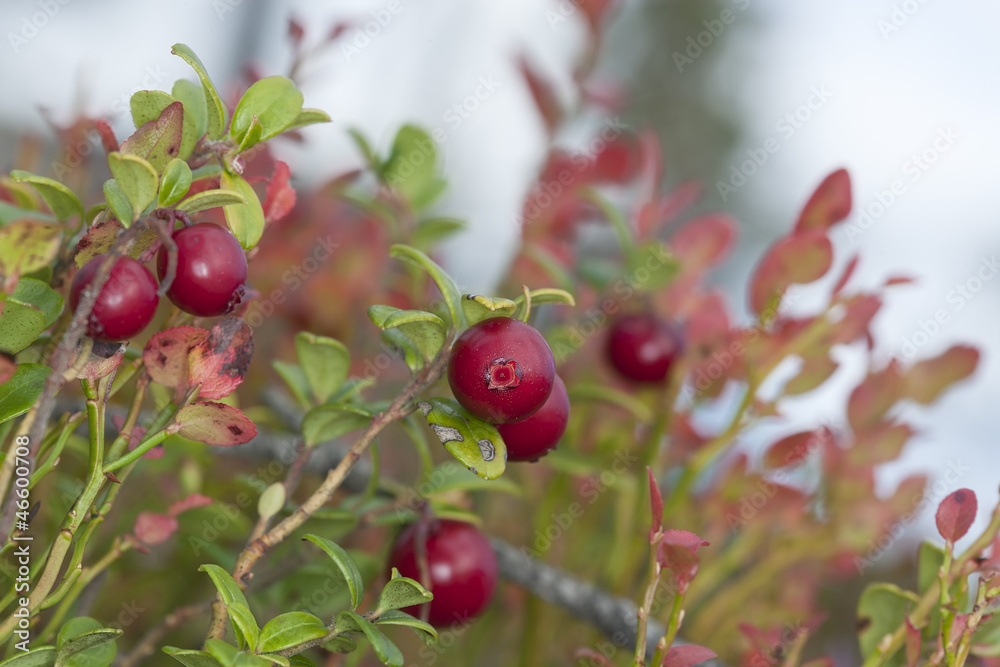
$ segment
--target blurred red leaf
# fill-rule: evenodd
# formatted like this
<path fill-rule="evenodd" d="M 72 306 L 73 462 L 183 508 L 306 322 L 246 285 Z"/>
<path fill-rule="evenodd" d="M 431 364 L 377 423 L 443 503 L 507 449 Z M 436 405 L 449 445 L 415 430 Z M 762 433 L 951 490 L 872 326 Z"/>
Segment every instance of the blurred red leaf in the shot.
<path fill-rule="evenodd" d="M 209 505 L 213 503 L 213 499 L 197 493 L 193 493 L 185 498 L 172 504 L 168 509 L 168 515 L 175 516 L 189 510 Z"/>
<path fill-rule="evenodd" d="M 897 285 L 901 285 L 915 283 L 916 279 L 906 276 L 891 276 L 885 281 L 884 287 L 888 287 Z"/>
<path fill-rule="evenodd" d="M 825 443 L 833 442 L 833 434 L 828 428 L 823 427 L 815 430 L 797 433 L 783 438 L 772 445 L 767 451 L 764 458 L 765 465 L 769 468 L 780 468 L 799 464 L 816 448 Z"/>
<path fill-rule="evenodd" d="M 850 212 L 852 206 L 851 187 L 850 177 L 846 169 L 840 169 L 828 175 L 818 187 L 805 205 L 795 226 L 795 231 L 811 230 L 816 229 L 825 230 L 846 218 Z"/>
<path fill-rule="evenodd" d="M 276 161 L 274 173 L 267 186 L 266 197 L 264 206 L 265 218 L 268 223 L 272 223 L 282 219 L 294 208 L 296 201 L 296 191 L 289 185 L 290 175 L 290 170 L 287 164 L 281 161 Z"/>
<path fill-rule="evenodd" d="M 562 121 L 564 113 L 550 82 L 541 77 L 535 69 L 523 55 L 518 60 L 518 67 L 523 75 L 533 99 L 541 115 L 547 130 L 551 135 Z"/>
<path fill-rule="evenodd" d="M 842 318 L 831 327 L 833 333 L 828 344 L 846 344 L 857 340 L 869 331 L 870 323 L 881 308 L 883 302 L 879 296 L 872 294 L 859 294 L 844 302 L 846 312 Z"/>
<path fill-rule="evenodd" d="M 858 434 L 879 424 L 885 415 L 902 396 L 904 389 L 903 379 L 900 375 L 898 363 L 893 361 L 884 369 L 870 373 L 862 383 L 853 390 L 848 400 L 847 413 L 849 423 L 854 433 Z"/>
<path fill-rule="evenodd" d="M 178 411 L 172 431 L 186 438 L 215 446 L 232 446 L 246 443 L 257 435 L 256 426 L 238 409 L 222 403 L 206 401 L 199 401 L 183 407 Z"/>
<path fill-rule="evenodd" d="M 952 347 L 937 357 L 917 362 L 905 372 L 906 396 L 924 405 L 934 402 L 950 385 L 970 376 L 976 369 L 980 356 L 978 349 L 961 345 Z"/>
<path fill-rule="evenodd" d="M 856 254 L 849 260 L 840 277 L 834 287 L 832 293 L 834 297 L 838 296 L 850 279 L 856 269 L 859 262 L 860 256 Z"/>
<path fill-rule="evenodd" d="M 700 347 L 716 347 L 726 342 L 731 325 L 723 294 L 717 291 L 712 291 L 700 296 L 700 302 L 692 311 L 685 325 L 685 333 L 688 344 L 692 349 Z M 705 348 L 705 355 L 707 358 L 709 350 Z"/>
<path fill-rule="evenodd" d="M 790 285 L 811 283 L 826 274 L 831 267 L 833 255 L 832 245 L 825 231 L 821 229 L 799 231 L 781 239 L 771 247 L 761 261 L 752 279 L 750 288 L 751 308 L 756 313 L 762 313 L 771 303 L 773 299 L 782 297 Z"/>
<path fill-rule="evenodd" d="M 133 531 L 135 535 L 142 543 L 152 546 L 164 542 L 177 530 L 179 525 L 177 519 L 171 516 L 149 512 L 141 512 L 137 518 Z"/>
<path fill-rule="evenodd" d="M 652 525 L 649 535 L 649 540 L 652 545 L 655 535 L 661 531 L 662 527 L 662 521 L 664 508 L 661 493 L 651 468 L 647 467 L 648 478 L 650 493 Z"/>
<path fill-rule="evenodd" d="M 199 397 L 209 399 L 225 398 L 241 384 L 249 368 L 253 352 L 253 340 L 252 331 L 248 324 L 240 318 L 231 317 L 219 321 L 211 330 L 207 338 L 191 350 L 189 356 L 189 380 L 190 386 L 200 385 Z"/>
<path fill-rule="evenodd" d="M 674 234 L 669 243 L 675 254 L 681 262 L 685 272 L 697 273 L 719 262 L 726 257 L 732 247 L 736 237 L 736 222 L 732 217 L 724 214 L 709 214 L 697 218 L 687 223 Z"/>
<path fill-rule="evenodd" d="M 703 546 L 710 546 L 708 542 L 691 532 L 682 530 L 669 530 L 664 533 L 658 549 L 657 558 L 662 567 L 671 571 L 679 591 L 683 592 L 697 573 L 699 565 L 698 549 Z"/>
<path fill-rule="evenodd" d="M 692 667 L 708 660 L 715 658 L 717 654 L 713 651 L 707 648 L 695 645 L 672 646 L 668 651 L 662 663 L 662 667 Z"/>
<path fill-rule="evenodd" d="M 938 508 L 935 517 L 936 525 L 940 535 L 947 541 L 954 542 L 962 538 L 968 531 L 975 519 L 978 506 L 976 494 L 971 489 L 963 488 L 952 493 L 943 499 Z"/>
<path fill-rule="evenodd" d="M 143 351 L 143 361 L 148 374 L 155 383 L 176 389 L 176 398 L 180 399 L 189 387 L 189 353 L 209 337 L 209 331 L 189 326 L 177 326 L 157 333 L 146 344 Z"/>
<path fill-rule="evenodd" d="M 787 382 L 784 388 L 784 395 L 791 396 L 806 393 L 815 389 L 828 380 L 839 368 L 839 364 L 825 353 L 817 356 L 804 357 L 802 366 L 797 375 Z"/>
<path fill-rule="evenodd" d="M 848 453 L 848 460 L 855 465 L 868 466 L 879 464 L 895 460 L 900 454 L 907 441 L 914 435 L 914 430 L 908 424 L 886 421 L 858 434 L 853 445 Z"/>
<path fill-rule="evenodd" d="M 114 152 L 119 150 L 119 144 L 109 123 L 105 120 L 101 119 L 96 121 L 95 126 L 98 133 L 101 139 L 102 145 L 106 153 Z"/>
<path fill-rule="evenodd" d="M 592 162 L 588 176 L 593 182 L 624 184 L 630 181 L 636 172 L 638 165 L 638 160 L 635 146 L 628 140 L 621 136 L 611 141 L 605 142 L 603 148 L 593 156 Z"/>

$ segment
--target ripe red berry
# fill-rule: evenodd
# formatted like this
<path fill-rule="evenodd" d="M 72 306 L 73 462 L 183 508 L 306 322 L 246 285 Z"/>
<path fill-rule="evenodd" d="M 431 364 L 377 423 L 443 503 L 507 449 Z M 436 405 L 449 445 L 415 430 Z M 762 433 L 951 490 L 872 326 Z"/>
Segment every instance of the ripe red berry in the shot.
<path fill-rule="evenodd" d="M 455 520 L 437 519 L 426 525 L 426 555 L 430 580 L 427 588 L 435 596 L 430 603 L 428 622 L 440 627 L 461 623 L 478 615 L 488 604 L 495 590 L 498 568 L 495 555 L 487 537 L 471 524 Z M 389 568 L 396 567 L 402 576 L 421 581 L 417 557 L 417 541 L 419 522 L 406 527 L 396 541 L 390 554 Z M 420 606 L 415 606 L 403 610 L 415 616 L 420 617 Z"/>
<path fill-rule="evenodd" d="M 124 341 L 140 333 L 153 319 L 158 305 L 157 284 L 151 273 L 140 262 L 128 257 L 120 257 L 112 267 L 108 279 L 102 287 L 87 322 L 87 335 L 93 338 L 111 341 Z M 92 281 L 106 255 L 97 255 L 81 268 L 72 281 L 69 294 L 71 308 L 75 313 L 83 291 Z"/>
<path fill-rule="evenodd" d="M 177 246 L 177 263 L 175 277 L 166 293 L 169 299 L 183 311 L 199 316 L 216 316 L 230 313 L 243 300 L 247 275 L 247 262 L 242 247 L 230 231 L 218 225 L 210 223 L 201 223 L 176 230 L 172 236 Z M 169 257 L 168 250 L 164 247 L 159 250 L 157 261 L 157 276 L 162 280 L 167 272 Z"/>
<path fill-rule="evenodd" d="M 545 404 L 534 414 L 519 422 L 497 425 L 498 430 L 506 445 L 508 461 L 535 461 L 555 448 L 566 429 L 570 406 L 566 388 L 560 377 L 556 375 L 551 393 Z"/>
<path fill-rule="evenodd" d="M 555 363 L 551 349 L 538 331 L 521 321 L 504 317 L 498 317 L 482 321 L 468 328 L 456 341 L 452 349 L 448 370 L 449 383 L 457 401 L 475 417 L 497 424 L 518 421 L 529 416 L 542 407 L 551 392 L 555 374 Z"/>
<path fill-rule="evenodd" d="M 610 332 L 607 345 L 608 358 L 615 369 L 624 377 L 637 382 L 658 383 L 666 379 L 672 367 L 683 351 L 683 340 L 681 334 L 670 324 L 650 314 L 637 314 L 624 317 L 616 322 Z"/>

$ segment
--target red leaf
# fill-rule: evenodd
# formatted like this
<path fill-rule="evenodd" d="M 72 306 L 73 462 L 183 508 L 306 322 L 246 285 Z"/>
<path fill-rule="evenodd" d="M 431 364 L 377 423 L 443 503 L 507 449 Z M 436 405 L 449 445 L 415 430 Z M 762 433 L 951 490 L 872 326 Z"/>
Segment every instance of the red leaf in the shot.
<path fill-rule="evenodd" d="M 214 502 L 211 498 L 197 493 L 193 493 L 184 499 L 173 503 L 168 509 L 168 515 L 175 516 L 186 511 L 200 507 L 209 505 Z"/>
<path fill-rule="evenodd" d="M 119 144 L 109 123 L 105 120 L 101 119 L 96 121 L 95 126 L 101 139 L 102 145 L 107 153 L 115 152 L 119 150 Z"/>
<path fill-rule="evenodd" d="M 802 432 L 787 436 L 773 444 L 765 454 L 765 465 L 769 468 L 779 468 L 801 464 L 812 451 L 820 446 L 833 441 L 833 433 L 825 427 L 812 431 Z"/>
<path fill-rule="evenodd" d="M 145 544 L 151 546 L 165 542 L 178 528 L 178 521 L 175 517 L 149 512 L 141 512 L 137 518 L 133 531 L 136 537 Z"/>
<path fill-rule="evenodd" d="M 523 55 L 518 60 L 518 66 L 529 88 L 530 92 L 541 115 L 547 129 L 550 134 L 560 125 L 564 112 L 553 90 L 551 83 L 540 76 L 537 72 L 529 63 Z"/>
<path fill-rule="evenodd" d="M 143 362 L 152 380 L 158 384 L 175 389 L 178 401 L 189 388 L 189 353 L 208 338 L 209 332 L 205 330 L 188 326 L 179 326 L 167 329 L 154 335 L 147 343 L 143 351 Z"/>
<path fill-rule="evenodd" d="M 649 536 L 650 543 L 653 543 L 655 535 L 660 532 L 662 528 L 663 509 L 663 502 L 660 490 L 650 467 L 647 467 L 650 494 L 652 525 Z"/>
<path fill-rule="evenodd" d="M 829 340 L 829 344 L 846 344 L 857 340 L 869 331 L 869 327 L 872 320 L 881 308 L 882 304 L 881 298 L 873 294 L 859 294 L 845 302 L 846 312 L 842 318 L 832 326 L 832 335 Z"/>
<path fill-rule="evenodd" d="M 730 252 L 736 237 L 736 221 L 726 214 L 709 214 L 693 220 L 677 231 L 670 240 L 669 244 L 687 272 L 697 273 L 721 261 Z"/>
<path fill-rule="evenodd" d="M 172 159 L 179 156 L 182 135 L 183 107 L 181 101 L 175 101 L 166 107 L 156 119 L 145 123 L 121 143 L 120 152 L 124 154 L 134 154 L 151 162 L 154 167 L 160 168 Z"/>
<path fill-rule="evenodd" d="M 909 425 L 891 421 L 887 421 L 858 434 L 853 445 L 848 453 L 848 460 L 855 465 L 862 466 L 870 466 L 895 460 L 900 455 L 905 444 L 915 432 Z"/>
<path fill-rule="evenodd" d="M 804 357 L 804 362 L 798 374 L 785 384 L 784 391 L 785 396 L 793 396 L 809 392 L 817 388 L 827 381 L 839 369 L 839 364 L 828 356 L 824 354 L 819 356 Z"/>
<path fill-rule="evenodd" d="M 174 425 L 170 427 L 172 431 L 186 438 L 215 446 L 232 446 L 246 443 L 257 435 L 256 426 L 240 410 L 225 404 L 207 401 L 203 402 L 199 401 L 179 409 Z"/>
<path fill-rule="evenodd" d="M 123 344 L 95 340 L 87 361 L 76 377 L 83 379 L 96 380 L 106 377 L 121 365 L 127 347 Z"/>
<path fill-rule="evenodd" d="M 755 313 L 762 313 L 771 303 L 772 299 L 781 298 L 790 285 L 811 283 L 826 274 L 831 267 L 833 256 L 832 244 L 825 231 L 821 229 L 799 231 L 781 239 L 772 246 L 760 263 L 752 279 L 750 291 L 751 307 Z"/>
<path fill-rule="evenodd" d="M 850 212 L 852 204 L 850 176 L 845 169 L 840 169 L 827 176 L 810 198 L 800 215 L 795 227 L 796 231 L 819 229 L 824 230 L 845 219 Z"/>
<path fill-rule="evenodd" d="M 246 322 L 239 318 L 229 317 L 218 322 L 210 331 L 207 338 L 191 350 L 189 356 L 189 380 L 190 386 L 200 385 L 199 397 L 209 399 L 225 398 L 241 384 L 248 370 L 253 352 L 253 341 L 252 330 Z"/>
<path fill-rule="evenodd" d="M 896 275 L 898 276 L 891 276 L 887 278 L 884 287 L 889 287 L 897 285 L 902 285 L 914 283 L 916 282 L 916 279 L 908 276 Z"/>
<path fill-rule="evenodd" d="M 680 530 L 670 530 L 665 532 L 658 549 L 657 558 L 662 567 L 671 571 L 680 592 L 684 592 L 691 581 L 697 573 L 699 565 L 698 548 L 710 545 L 697 535 L 688 531 Z"/>
<path fill-rule="evenodd" d="M 296 201 L 296 191 L 289 185 L 290 170 L 287 164 L 281 161 L 276 161 L 274 173 L 267 186 L 266 197 L 264 206 L 265 218 L 268 223 L 272 223 L 282 219 L 294 208 Z"/>
<path fill-rule="evenodd" d="M 905 390 L 907 397 L 925 405 L 933 402 L 952 384 L 968 377 L 976 370 L 980 356 L 978 349 L 960 345 L 952 347 L 937 357 L 921 361 L 913 365 L 905 374 Z"/>
<path fill-rule="evenodd" d="M 962 538 L 968 531 L 975 519 L 978 505 L 975 493 L 971 489 L 964 488 L 956 491 L 949 495 L 940 503 L 935 518 L 938 531 L 945 540 L 954 542 Z"/>
<path fill-rule="evenodd" d="M 832 293 L 834 297 L 838 296 L 846 285 L 853 274 L 859 262 L 860 256 L 856 254 L 851 259 L 845 267 L 843 272 L 834 287 Z"/>
<path fill-rule="evenodd" d="M 877 426 L 882 420 L 884 416 L 901 398 L 904 390 L 902 378 L 899 373 L 899 368 L 897 362 L 892 362 L 884 369 L 869 374 L 863 382 L 853 390 L 848 400 L 847 413 L 849 423 L 855 434 Z"/>
<path fill-rule="evenodd" d="M 717 654 L 713 651 L 707 648 L 695 645 L 672 646 L 668 651 L 662 663 L 662 667 L 692 667 L 708 660 L 715 658 Z"/>

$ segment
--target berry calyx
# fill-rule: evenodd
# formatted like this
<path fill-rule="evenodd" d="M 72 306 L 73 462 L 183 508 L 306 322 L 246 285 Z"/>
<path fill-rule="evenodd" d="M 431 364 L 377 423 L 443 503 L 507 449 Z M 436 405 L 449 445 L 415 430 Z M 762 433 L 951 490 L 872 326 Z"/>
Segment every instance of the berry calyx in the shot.
<path fill-rule="evenodd" d="M 421 527 L 425 531 L 423 537 L 430 582 L 422 582 L 434 596 L 428 611 L 428 622 L 435 626 L 442 627 L 463 623 L 476 616 L 487 606 L 495 590 L 498 568 L 495 554 L 486 536 L 471 524 L 450 519 L 436 519 L 428 523 L 413 523 L 406 527 L 396 540 L 389 558 L 389 572 L 394 566 L 402 576 L 421 581 L 420 570 L 417 557 Z M 403 610 L 419 618 L 421 613 L 420 605 Z"/>
<path fill-rule="evenodd" d="M 497 428 L 507 448 L 507 458 L 508 462 L 536 461 L 556 447 L 566 429 L 569 417 L 570 403 L 565 385 L 560 377 L 556 375 L 551 393 L 544 405 L 536 412 L 527 418 L 517 422 L 497 425 Z"/>
<path fill-rule="evenodd" d="M 457 401 L 474 416 L 495 424 L 513 422 L 526 418 L 541 408 L 551 392 L 555 373 L 555 362 L 551 349 L 538 331 L 521 321 L 505 317 L 484 320 L 468 328 L 455 342 L 449 359 L 448 380 Z"/>
<path fill-rule="evenodd" d="M 177 247 L 177 263 L 174 279 L 166 293 L 167 297 L 181 310 L 194 315 L 206 317 L 224 315 L 232 312 L 244 297 L 248 271 L 246 257 L 240 244 L 228 229 L 212 223 L 200 223 L 174 231 L 173 239 Z M 167 248 L 163 246 L 157 255 L 157 274 L 162 281 L 168 270 L 169 255 Z"/>
<path fill-rule="evenodd" d="M 617 321 L 612 328 L 607 342 L 607 355 L 610 362 L 619 374 L 632 381 L 643 383 L 659 383 L 665 380 L 674 364 L 683 352 L 684 342 L 680 333 L 669 323 L 651 314 L 636 314 L 624 317 Z"/>
<path fill-rule="evenodd" d="M 118 342 L 130 339 L 141 332 L 153 319 L 158 305 L 157 284 L 151 273 L 139 262 L 124 255 L 116 260 L 110 271 L 108 279 L 100 290 L 87 321 L 87 335 L 96 339 Z M 76 312 L 83 291 L 93 280 L 107 254 L 102 254 L 93 258 L 78 271 L 71 284 L 69 296 L 71 309 Z"/>

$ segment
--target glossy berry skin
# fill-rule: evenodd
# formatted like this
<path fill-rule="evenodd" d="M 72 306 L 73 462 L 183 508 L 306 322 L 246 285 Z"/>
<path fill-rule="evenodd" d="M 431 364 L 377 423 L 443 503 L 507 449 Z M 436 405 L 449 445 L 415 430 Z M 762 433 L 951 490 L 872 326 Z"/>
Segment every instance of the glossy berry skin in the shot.
<path fill-rule="evenodd" d="M 570 405 L 565 385 L 560 377 L 556 375 L 551 393 L 545 404 L 536 413 L 518 422 L 497 425 L 498 430 L 507 448 L 507 460 L 512 462 L 535 461 L 555 448 L 567 427 Z"/>
<path fill-rule="evenodd" d="M 474 416 L 495 424 L 513 422 L 526 418 L 542 407 L 551 392 L 555 374 L 555 363 L 551 349 L 538 331 L 521 321 L 504 317 L 498 317 L 482 321 L 468 328 L 454 343 L 449 361 L 448 380 L 456 400 Z"/>
<path fill-rule="evenodd" d="M 208 317 L 229 314 L 243 299 L 247 277 L 247 262 L 242 247 L 230 231 L 213 223 L 201 223 L 174 231 L 173 239 L 177 246 L 177 265 L 174 279 L 166 293 L 169 299 L 182 310 L 193 315 Z M 168 271 L 169 251 L 164 247 L 159 250 L 157 261 L 157 276 L 162 280 Z"/>
<path fill-rule="evenodd" d="M 637 314 L 624 317 L 616 322 L 610 332 L 607 343 L 607 355 L 612 366 L 625 378 L 640 383 L 659 383 L 665 380 L 674 364 L 682 353 L 684 344 L 680 333 L 668 323 L 650 314 Z"/>
<path fill-rule="evenodd" d="M 121 257 L 114 264 L 107 280 L 98 295 L 87 323 L 87 335 L 96 339 L 119 342 L 130 339 L 141 332 L 153 319 L 158 305 L 157 284 L 151 273 L 140 262 L 128 257 Z M 97 255 L 81 268 L 72 281 L 69 295 L 71 308 L 75 313 L 83 291 L 92 281 L 106 255 Z"/>
<path fill-rule="evenodd" d="M 438 628 L 462 623 L 480 614 L 490 601 L 496 586 L 498 567 L 494 552 L 487 538 L 473 524 L 447 519 L 436 519 L 426 526 L 426 546 L 427 562 L 430 578 L 428 589 L 435 597 L 430 603 L 428 622 Z M 417 530 L 420 524 L 414 523 L 405 528 L 396 541 L 390 554 L 389 573 L 394 566 L 402 576 L 421 581 L 417 558 Z M 415 606 L 403 610 L 420 618 L 421 607 Z"/>

